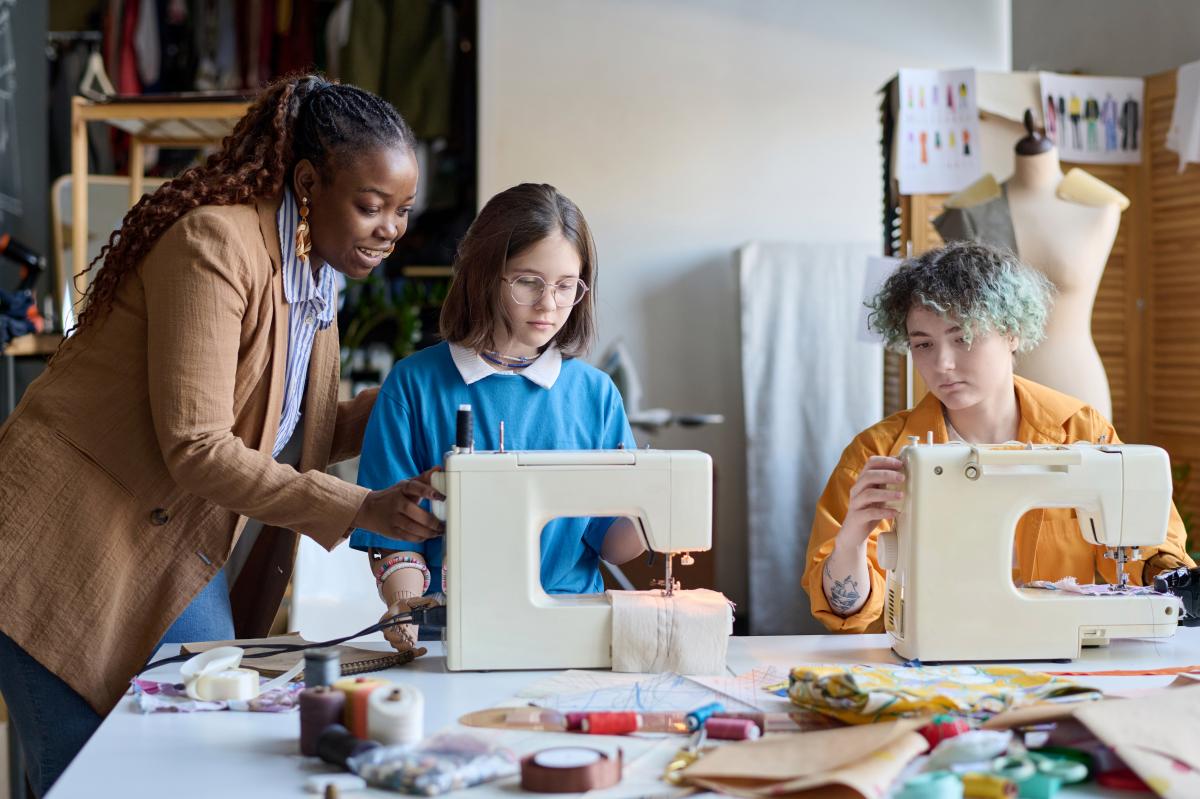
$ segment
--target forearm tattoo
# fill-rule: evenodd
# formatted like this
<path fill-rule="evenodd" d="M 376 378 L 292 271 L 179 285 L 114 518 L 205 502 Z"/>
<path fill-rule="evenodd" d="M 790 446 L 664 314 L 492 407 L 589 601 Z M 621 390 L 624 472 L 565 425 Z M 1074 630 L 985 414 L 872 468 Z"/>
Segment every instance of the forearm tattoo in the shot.
<path fill-rule="evenodd" d="M 828 561 L 824 569 L 824 574 L 831 584 L 828 596 L 830 605 L 835 612 L 845 615 L 855 608 L 861 598 L 857 583 L 849 573 L 843 580 L 836 580 L 832 575 Z"/>

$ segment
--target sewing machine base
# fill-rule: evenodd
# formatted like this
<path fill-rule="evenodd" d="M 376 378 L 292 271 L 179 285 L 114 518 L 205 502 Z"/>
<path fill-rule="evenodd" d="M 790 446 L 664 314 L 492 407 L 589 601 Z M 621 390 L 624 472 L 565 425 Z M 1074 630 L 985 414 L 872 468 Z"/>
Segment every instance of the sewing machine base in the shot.
<path fill-rule="evenodd" d="M 1106 596 L 1067 596 L 1057 592 L 1023 588 L 1014 590 L 1027 604 L 1017 612 L 1010 612 L 1002 630 L 964 620 L 961 624 L 933 626 L 921 624 L 919 618 L 902 638 L 892 633 L 893 649 L 900 657 L 924 663 L 1010 661 L 1026 662 L 1069 661 L 1079 657 L 1084 646 L 1102 646 L 1116 638 L 1162 639 L 1172 637 L 1177 629 L 1178 600 L 1174 595 Z M 1025 630 L 1025 636 L 1011 635 L 1008 630 Z"/>

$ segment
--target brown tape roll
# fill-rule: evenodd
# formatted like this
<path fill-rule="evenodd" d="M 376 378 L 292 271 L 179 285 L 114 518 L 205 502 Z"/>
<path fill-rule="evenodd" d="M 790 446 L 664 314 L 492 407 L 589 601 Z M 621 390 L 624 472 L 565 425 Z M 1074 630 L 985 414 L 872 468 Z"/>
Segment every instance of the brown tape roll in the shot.
<path fill-rule="evenodd" d="M 622 753 L 619 749 L 614 759 L 606 753 L 592 748 L 571 746 L 544 749 L 527 756 L 521 760 L 521 789 L 541 793 L 579 793 L 611 787 L 621 781 L 622 771 Z"/>

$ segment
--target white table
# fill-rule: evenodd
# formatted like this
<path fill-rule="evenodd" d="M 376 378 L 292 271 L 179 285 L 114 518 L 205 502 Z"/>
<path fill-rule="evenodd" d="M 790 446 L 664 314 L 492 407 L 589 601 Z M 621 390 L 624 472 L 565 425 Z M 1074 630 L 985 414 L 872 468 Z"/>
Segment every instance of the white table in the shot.
<path fill-rule="evenodd" d="M 93 799 L 97 796 L 198 798 L 252 796 L 258 799 L 305 796 L 301 787 L 308 776 L 331 770 L 325 763 L 298 755 L 298 715 L 232 712 L 143 715 L 135 711 L 128 695 L 112 712 L 49 794 L 50 799 Z M 380 673 L 384 677 L 417 686 L 426 696 L 426 732 L 432 732 L 451 725 L 463 714 L 499 704 L 529 684 L 546 678 L 551 672 L 446 673 L 440 644 L 430 644 L 430 654 L 403 668 Z M 837 636 L 809 636 L 732 638 L 727 665 L 732 675 L 769 665 L 784 670 L 803 663 L 897 663 L 884 635 Z M 1174 638 L 1164 642 L 1118 641 L 1108 648 L 1087 650 L 1080 659 L 1071 663 L 1020 664 L 1034 669 L 1065 670 L 1147 669 L 1200 664 L 1200 629 L 1181 628 Z M 1173 677 L 1098 677 L 1086 681 L 1106 690 L 1133 690 L 1167 685 Z M 1126 797 L 1135 795 L 1092 790 L 1072 792 L 1068 795 Z M 172 680 L 178 665 L 159 669 L 146 676 Z M 666 741 L 663 746 L 673 752 L 680 742 Z M 164 647 L 158 656 L 173 654 L 177 647 Z M 374 796 L 397 796 L 380 790 Z"/>

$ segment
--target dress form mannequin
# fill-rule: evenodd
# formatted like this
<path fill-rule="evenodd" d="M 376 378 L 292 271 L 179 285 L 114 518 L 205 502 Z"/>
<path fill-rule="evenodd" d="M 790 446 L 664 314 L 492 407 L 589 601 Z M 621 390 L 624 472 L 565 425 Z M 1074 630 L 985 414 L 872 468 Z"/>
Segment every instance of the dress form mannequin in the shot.
<path fill-rule="evenodd" d="M 1031 134 L 1018 142 L 1014 175 L 1004 184 L 1002 198 L 1007 200 L 1016 252 L 1023 261 L 1043 272 L 1057 288 L 1054 305 L 1047 320 L 1045 340 L 1031 352 L 1017 354 L 1016 373 L 1087 402 L 1111 420 L 1111 398 L 1106 372 L 1091 336 L 1091 318 L 1095 297 L 1119 226 L 1121 210 L 1129 204 L 1127 198 L 1083 171 L 1074 168 L 1064 179 L 1055 146 L 1033 129 L 1032 117 L 1027 112 L 1026 125 Z M 997 185 L 990 176 L 946 201 L 948 209 L 976 205 L 988 194 L 988 184 Z"/>
<path fill-rule="evenodd" d="M 1043 272 L 1059 290 L 1047 322 L 1045 340 L 1034 350 L 1017 355 L 1016 373 L 1086 401 L 1111 420 L 1111 398 L 1106 373 L 1091 336 L 1091 319 L 1095 297 L 1120 223 L 1120 208 L 1114 203 L 1092 206 L 1059 199 L 1056 191 L 1063 179 L 1056 149 L 1030 155 L 1017 154 L 1013 177 L 1006 184 L 1018 252 L 1024 261 Z"/>

